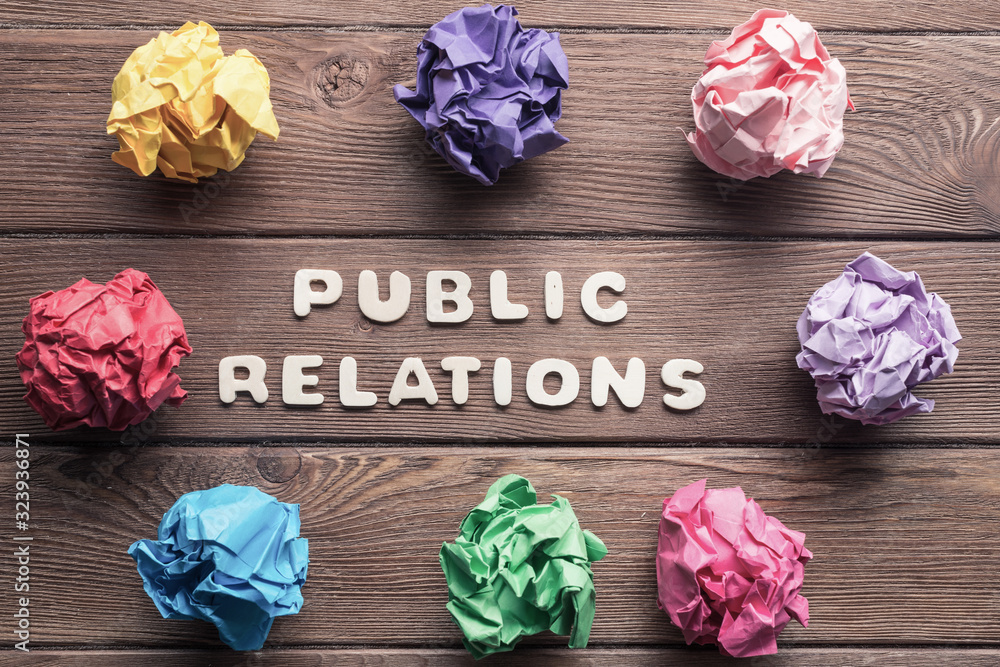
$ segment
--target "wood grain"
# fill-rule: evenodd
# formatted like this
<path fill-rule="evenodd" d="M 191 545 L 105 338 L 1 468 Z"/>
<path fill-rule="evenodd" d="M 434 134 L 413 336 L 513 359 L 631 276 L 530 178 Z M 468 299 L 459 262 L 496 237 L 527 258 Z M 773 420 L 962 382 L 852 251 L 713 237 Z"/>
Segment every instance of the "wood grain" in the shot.
<path fill-rule="evenodd" d="M 426 28 L 464 4 L 442 0 L 405 1 L 401 0 L 373 3 L 336 1 L 294 2 L 236 0 L 232 2 L 199 2 L 184 0 L 153 5 L 134 0 L 118 3 L 112 13 L 105 7 L 78 0 L 17 0 L 5 3 L 2 19 L 5 24 L 77 25 L 84 24 L 121 27 L 179 25 L 188 20 L 204 20 L 216 25 L 273 27 L 376 26 Z M 713 29 L 726 31 L 748 19 L 762 5 L 744 0 L 720 0 L 709 3 L 686 0 L 661 1 L 641 0 L 627 4 L 581 0 L 526 0 L 516 3 L 525 26 L 613 29 Z M 964 4 L 923 0 L 898 0 L 890 5 L 874 0 L 836 0 L 819 3 L 803 0 L 789 0 L 780 6 L 820 29 L 864 31 L 983 31 L 1000 29 L 1000 10 L 991 0 L 973 0 Z"/>
<path fill-rule="evenodd" d="M 658 516 L 665 495 L 706 476 L 715 489 L 738 484 L 770 514 L 807 535 L 806 544 L 816 555 L 807 567 L 804 593 L 810 602 L 810 628 L 790 625 L 782 636 L 782 646 L 872 645 L 1000 645 L 1000 548 L 994 536 L 1000 496 L 995 473 L 1000 463 L 1000 450 L 819 450 L 810 454 L 780 449 L 447 448 L 187 447 L 46 447 L 35 443 L 31 459 L 32 499 L 32 610 L 39 610 L 31 646 L 218 647 L 211 625 L 161 619 L 144 592 L 126 548 L 135 539 L 154 536 L 161 516 L 182 493 L 223 483 L 252 484 L 286 502 L 301 503 L 302 535 L 310 540 L 310 567 L 303 610 L 296 616 L 277 619 L 267 642 L 270 647 L 459 647 L 460 634 L 445 611 L 446 587 L 437 560 L 441 542 L 455 538 L 460 520 L 482 497 L 491 482 L 507 473 L 528 476 L 543 499 L 556 492 L 571 501 L 582 525 L 594 531 L 609 546 L 609 557 L 594 565 L 598 610 L 591 638 L 593 646 L 683 646 L 679 633 L 656 606 L 654 561 Z M 564 638 L 539 636 L 526 644 L 565 646 Z M 12 450 L 0 449 L 1 469 L 11 470 Z M 3 497 L 12 497 L 12 475 L 0 478 Z M 12 595 L 0 599 L 0 613 L 10 619 Z M 11 550 L 4 549 L 0 565 L 10 572 Z M 0 536 L 9 543 L 12 526 L 4 522 Z"/>
<path fill-rule="evenodd" d="M 31 433 L 31 654 L 0 646 L 0 664 L 43 666 L 472 665 L 448 613 L 437 551 L 497 477 L 511 472 L 529 476 L 543 498 L 559 492 L 611 551 L 594 567 L 599 609 L 588 650 L 569 651 L 564 639 L 544 634 L 489 662 L 499 665 L 721 665 L 733 663 L 709 648 L 688 647 L 656 605 L 653 560 L 661 499 L 683 485 L 707 476 L 713 488 L 739 484 L 771 514 L 807 534 L 810 629 L 789 625 L 778 655 L 747 661 L 752 667 L 854 665 L 983 667 L 1000 663 L 999 426 L 996 393 L 1000 380 L 1000 71 L 1000 5 L 994 1 L 789 0 L 781 6 L 813 24 L 846 68 L 857 112 L 845 118 L 846 144 L 826 179 L 782 175 L 742 184 L 713 173 L 694 159 L 681 133 L 692 126 L 689 96 L 707 46 L 760 7 L 745 0 L 612 2 L 529 0 L 517 3 L 524 26 L 560 29 L 572 72 L 559 127 L 572 143 L 506 172 L 492 189 L 455 173 L 425 146 L 419 126 L 392 100 L 392 84 L 414 85 L 415 49 L 425 29 L 460 5 L 441 0 L 333 1 L 121 2 L 112 7 L 78 0 L 13 0 L 0 9 L 0 364 L 0 498 L 13 499 L 13 433 Z M 14 361 L 28 298 L 86 277 L 102 283 L 128 265 L 148 271 L 183 317 L 195 352 L 179 369 L 191 399 L 124 434 L 88 429 L 53 435 L 25 404 Z M 226 483 L 251 484 L 300 507 L 311 558 L 304 611 L 276 622 L 263 652 L 228 652 L 206 624 L 161 620 L 125 551 L 133 540 L 154 536 L 162 513 L 184 492 Z M 820 415 L 809 376 L 795 368 L 795 323 L 809 295 L 865 249 L 921 277 L 952 306 L 964 338 L 956 370 L 916 392 L 937 401 L 935 412 L 878 429 Z M 282 136 L 276 144 L 261 137 L 239 170 L 196 186 L 137 176 L 109 160 L 118 143 L 103 132 L 112 79 L 131 51 L 163 30 L 200 18 L 217 26 L 227 53 L 247 47 L 267 65 Z M 360 314 L 354 292 L 361 269 L 402 270 L 414 280 L 411 311 L 395 325 L 375 325 Z M 647 361 L 646 399 L 637 410 L 589 404 L 590 362 L 597 355 Z M 423 316 L 424 275 L 444 267 L 471 274 L 476 315 L 461 327 L 431 327 Z M 523 379 L 530 361 L 551 356 L 569 359 L 581 370 L 581 395 L 571 407 L 553 410 L 530 405 Z M 271 398 L 266 406 L 218 401 L 217 361 L 232 353 L 258 353 L 268 361 Z M 624 273 L 629 316 L 618 326 L 587 321 L 576 297 L 585 277 L 600 269 Z M 675 356 L 701 360 L 709 399 L 690 415 L 664 409 L 658 368 Z M 297 322 L 291 311 L 291 274 L 303 267 L 339 269 L 346 284 L 342 301 Z M 285 354 L 321 353 L 322 407 L 295 410 L 281 404 L 280 367 Z M 437 407 L 385 404 L 393 376 L 404 356 L 422 356 L 441 395 Z M 376 409 L 347 412 L 337 401 L 337 361 L 348 353 L 359 360 L 362 387 L 380 394 Z M 502 324 L 489 317 L 488 276 L 497 267 L 508 272 L 513 300 L 529 305 L 528 321 Z M 466 407 L 455 407 L 440 358 L 467 353 L 484 360 Z M 546 270 L 561 270 L 567 287 L 566 314 L 557 324 L 544 319 L 541 284 Z M 490 369 L 499 354 L 514 360 L 514 403 L 503 411 L 491 400 Z M 8 581 L 15 564 L 10 548 L 0 550 L 0 577 Z M 0 596 L 0 618 L 12 618 L 14 593 Z M 0 541 L 13 545 L 10 518 L 0 521 Z"/>
<path fill-rule="evenodd" d="M 181 363 L 180 374 L 191 398 L 179 409 L 163 409 L 154 440 L 196 439 L 229 442 L 291 438 L 313 441 L 420 442 L 435 441 L 690 442 L 794 444 L 867 443 L 1000 443 L 1000 418 L 993 389 L 1000 381 L 1000 358 L 996 346 L 996 314 L 1000 309 L 1000 246 L 989 243 L 757 243 L 621 241 L 605 242 L 559 241 L 288 240 L 190 239 L 128 240 L 0 240 L 0 263 L 9 267 L 0 288 L 0 358 L 11 360 L 25 340 L 19 330 L 30 296 L 72 285 L 82 274 L 101 284 L 129 265 L 149 272 L 184 320 L 195 354 Z M 867 249 L 904 270 L 918 269 L 928 287 L 950 303 L 964 338 L 955 373 L 920 387 L 916 394 L 937 400 L 936 411 L 883 427 L 862 427 L 857 423 L 821 416 L 810 377 L 796 368 L 796 322 L 811 294 Z M 414 283 L 410 312 L 395 324 L 373 324 L 359 312 L 356 296 L 357 275 L 363 269 L 376 269 L 384 283 L 392 269 L 404 271 Z M 596 356 L 607 356 L 623 369 L 629 357 L 643 358 L 647 367 L 646 399 L 630 411 L 613 399 L 601 410 L 590 404 L 590 365 Z M 425 315 L 425 275 L 429 269 L 459 269 L 472 276 L 473 319 L 463 325 L 429 325 Z M 581 396 L 563 409 L 530 405 L 524 387 L 527 367 L 548 357 L 567 359 L 581 371 Z M 255 353 L 267 362 L 271 398 L 261 406 L 244 394 L 232 405 L 222 404 L 218 392 L 218 363 L 224 356 Z M 629 313 L 621 323 L 603 326 L 587 320 L 579 303 L 579 290 L 589 274 L 614 269 L 626 277 Z M 705 366 L 706 403 L 690 413 L 676 413 L 663 406 L 659 367 L 672 358 L 694 358 Z M 341 301 L 299 320 L 292 313 L 292 277 L 299 268 L 338 269 L 345 282 Z M 320 406 L 301 408 L 282 405 L 280 374 L 285 355 L 318 354 L 324 358 L 318 390 L 327 400 Z M 48 433 L 38 416 L 22 400 L 23 389 L 13 363 L 0 364 L 0 432 Z M 408 356 L 422 357 L 441 397 L 434 407 L 409 401 L 393 408 L 385 401 L 401 361 Z M 337 370 L 343 355 L 358 359 L 360 388 L 378 393 L 380 402 L 371 409 L 345 410 L 337 399 Z M 521 322 L 497 322 L 489 315 L 488 276 L 497 267 L 508 272 L 511 300 L 528 305 L 530 316 Z M 465 354 L 483 360 L 483 370 L 471 377 L 469 403 L 458 407 L 451 401 L 450 378 L 440 367 L 441 358 Z M 567 311 L 557 323 L 544 318 L 542 280 L 549 269 L 563 273 Z M 514 364 L 514 402 L 503 410 L 492 399 L 492 365 L 497 356 L 507 356 Z M 84 429 L 44 438 L 119 440 L 123 435 Z"/>
<path fill-rule="evenodd" d="M 127 651 L 89 650 L 84 651 L 48 650 L 20 657 L 17 664 L 32 667 L 71 667 L 99 663 L 105 667 L 131 667 L 137 664 L 153 664 L 159 667 L 260 667 L 267 665 L 282 667 L 362 666 L 369 667 L 429 666 L 434 667 L 468 666 L 477 664 L 464 650 L 455 649 L 269 649 L 247 655 L 217 650 L 144 650 Z M 888 667 L 938 667 L 943 664 L 960 664 L 964 667 L 993 667 L 1000 658 L 997 649 L 935 649 L 875 648 L 853 649 L 827 648 L 783 648 L 780 654 L 754 659 L 753 667 L 828 667 L 832 665 L 876 665 Z M 686 667 L 690 665 L 728 667 L 735 663 L 710 649 L 700 650 L 669 648 L 647 649 L 622 648 L 612 649 L 590 647 L 586 650 L 520 647 L 517 652 L 495 655 L 488 664 L 515 667 L 533 667 L 544 662 L 547 667 L 600 667 L 610 664 L 629 666 Z"/>
<path fill-rule="evenodd" d="M 844 61 L 857 111 L 846 119 L 847 142 L 829 174 L 821 180 L 788 173 L 743 184 L 716 174 L 695 160 L 679 128 L 692 128 L 689 94 L 712 34 L 567 34 L 562 38 L 573 70 L 560 128 L 572 143 L 506 172 L 498 185 L 488 189 L 455 172 L 425 146 L 419 126 L 392 100 L 393 83 L 413 84 L 418 33 L 292 32 L 225 32 L 223 43 L 228 52 L 244 46 L 263 59 L 271 74 L 273 99 L 282 129 L 280 141 L 257 140 L 243 166 L 223 179 L 193 187 L 156 176 L 143 180 L 109 159 L 118 142 L 104 133 L 111 81 L 131 50 L 156 34 L 152 31 L 66 30 L 1 30 L 0 56 L 6 64 L 0 95 L 0 197 L 4 202 L 0 232 L 136 232 L 162 234 L 258 234 L 267 235 L 616 234 L 746 236 L 995 237 L 1000 229 L 1000 72 L 990 64 L 1000 59 L 1000 37 L 886 36 L 836 35 L 826 41 L 830 50 Z"/>

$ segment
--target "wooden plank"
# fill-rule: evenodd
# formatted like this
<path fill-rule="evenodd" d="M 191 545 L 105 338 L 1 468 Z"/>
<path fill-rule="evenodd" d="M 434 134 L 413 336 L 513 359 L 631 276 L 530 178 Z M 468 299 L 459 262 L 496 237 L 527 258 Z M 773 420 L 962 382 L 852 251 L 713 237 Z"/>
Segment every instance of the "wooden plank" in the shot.
<path fill-rule="evenodd" d="M 340 235 L 389 234 L 599 234 L 942 237 L 951 236 L 994 237 L 1000 229 L 1000 121 L 1000 72 L 988 64 L 1000 60 L 1000 37 L 833 35 L 826 43 L 848 68 L 850 88 L 859 109 L 846 120 L 847 143 L 827 177 L 821 180 L 787 174 L 743 184 L 711 172 L 694 158 L 678 128 L 692 128 L 689 94 L 712 34 L 566 34 L 563 39 L 571 63 L 572 81 L 560 127 L 572 143 L 506 172 L 497 186 L 488 189 L 454 172 L 424 145 L 420 127 L 392 100 L 392 83 L 413 84 L 418 33 L 225 32 L 225 49 L 247 48 L 263 59 L 272 76 L 272 96 L 282 128 L 280 142 L 257 141 L 244 165 L 221 182 L 197 186 L 138 177 L 109 159 L 118 143 L 103 133 L 112 79 L 132 49 L 154 35 L 154 31 L 62 30 L 4 30 L 0 32 L 0 56 L 6 64 L 0 94 L 1 229 L 13 232 L 125 232 L 199 234 Z M 967 4 L 962 15 L 978 16 Z M 908 16 L 894 5 L 893 16 Z"/>
<path fill-rule="evenodd" d="M 490 241 L 223 239 L 95 240 L 12 240 L 0 241 L 0 262 L 8 269 L 0 287 L 1 357 L 9 362 L 0 365 L 0 432 L 47 432 L 40 419 L 22 400 L 23 388 L 12 360 L 24 341 L 19 329 L 30 296 L 73 284 L 82 274 L 102 284 L 128 265 L 148 271 L 183 318 L 195 354 L 181 362 L 180 373 L 191 397 L 179 410 L 163 409 L 154 440 L 201 439 L 228 442 L 290 438 L 313 441 L 555 441 L 767 443 L 1000 443 L 995 388 L 1000 381 L 995 315 L 1000 309 L 1000 247 L 992 243 L 767 243 L 612 241 Z M 951 304 L 964 339 L 955 373 L 920 387 L 918 394 L 938 401 L 936 411 L 877 428 L 821 416 L 810 377 L 795 366 L 798 343 L 794 326 L 811 294 L 867 249 L 905 270 L 919 269 L 927 286 Z M 376 270 L 384 283 L 391 270 L 402 270 L 414 282 L 410 312 L 395 324 L 373 324 L 357 309 L 357 275 L 364 269 Z M 429 269 L 458 269 L 471 275 L 475 313 L 461 326 L 428 325 L 425 313 L 425 275 Z M 596 356 L 608 356 L 622 369 L 630 356 L 646 361 L 646 398 L 638 408 L 628 411 L 613 398 L 603 410 L 590 404 L 590 366 Z M 529 364 L 549 357 L 567 359 L 581 371 L 581 395 L 572 405 L 555 409 L 531 405 L 524 389 Z M 218 399 L 218 363 L 224 356 L 255 353 L 268 363 L 270 400 L 258 406 L 245 394 L 228 407 Z M 578 292 L 587 277 L 600 270 L 616 270 L 626 277 L 629 313 L 621 323 L 601 326 L 585 318 Z M 705 366 L 706 403 L 690 413 L 672 412 L 663 405 L 659 368 L 672 358 L 694 358 Z M 344 297 L 298 321 L 292 311 L 292 277 L 299 268 L 336 268 L 344 278 Z M 326 362 L 316 372 L 325 403 L 307 409 L 282 405 L 280 374 L 285 355 L 320 354 Z M 441 397 L 435 407 L 409 401 L 391 408 L 386 399 L 403 358 L 422 357 Z M 337 400 L 337 368 L 344 355 L 358 359 L 360 387 L 381 397 L 374 408 L 348 411 Z M 488 283 L 494 268 L 508 272 L 511 300 L 528 305 L 530 315 L 521 322 L 498 322 L 489 315 Z M 458 407 L 451 401 L 450 376 L 440 369 L 441 359 L 455 354 L 481 358 L 484 370 L 471 376 L 469 403 Z M 567 306 L 562 320 L 551 322 L 544 317 L 542 280 L 549 269 L 563 273 Z M 502 355 L 513 360 L 514 403 L 502 410 L 492 399 L 492 362 Z M 119 439 L 121 434 L 83 430 L 52 436 L 52 440 Z"/>
<path fill-rule="evenodd" d="M 658 517 L 664 495 L 705 476 L 714 488 L 739 484 L 768 512 L 807 536 L 806 545 L 817 554 L 807 568 L 804 592 L 810 602 L 810 628 L 790 625 L 782 636 L 783 645 L 996 645 L 1000 644 L 1000 546 L 994 538 L 1000 499 L 995 473 L 1000 462 L 1000 450 L 821 450 L 810 453 L 783 449 L 515 448 L 115 447 L 46 447 L 31 437 L 31 564 L 32 646 L 217 647 L 211 625 L 161 619 L 144 592 L 126 549 L 134 539 L 154 536 L 162 514 L 183 493 L 227 482 L 256 485 L 286 502 L 301 503 L 302 534 L 310 540 L 310 570 L 301 614 L 276 620 L 267 645 L 312 648 L 376 646 L 457 648 L 460 637 L 445 608 L 446 586 L 437 561 L 441 542 L 455 538 L 460 520 L 498 476 L 515 472 L 529 477 L 543 498 L 558 492 L 571 502 L 583 526 L 593 530 L 608 545 L 610 556 L 594 565 L 598 610 L 591 638 L 595 645 L 681 647 L 681 637 L 656 606 L 654 559 Z M 545 635 L 526 642 L 536 646 L 565 646 L 565 639 Z M 0 449 L 0 469 L 12 470 L 12 447 Z M 0 477 L 3 498 L 12 498 L 13 475 Z M 0 612 L 9 620 L 13 595 L 0 599 Z M 4 549 L 0 566 L 10 573 L 12 550 Z M 9 542 L 13 526 L 3 522 L 0 533 Z"/>
<path fill-rule="evenodd" d="M 316 649 L 266 650 L 250 654 L 207 650 L 145 650 L 119 651 L 97 650 L 77 651 L 63 650 L 35 652 L 18 659 L 18 664 L 30 667 L 69 667 L 99 663 L 106 667 L 131 667 L 136 664 L 154 664 L 158 667 L 182 667 L 210 665 L 214 667 L 241 667 L 271 665 L 283 667 L 314 667 L 318 665 L 394 667 L 420 665 L 439 667 L 477 664 L 461 649 L 375 649 Z M 1000 652 L 994 649 L 830 648 L 781 648 L 780 654 L 752 659 L 752 667 L 828 667 L 832 665 L 878 665 L 888 667 L 938 667 L 943 664 L 960 664 L 966 667 L 993 667 L 1000 659 Z M 708 650 L 669 648 L 647 649 L 618 648 L 614 649 L 589 647 L 585 650 L 519 647 L 517 651 L 492 657 L 490 664 L 514 667 L 533 667 L 541 662 L 550 667 L 598 667 L 610 664 L 626 666 L 653 665 L 665 667 L 686 667 L 690 665 L 728 667 L 733 661 Z"/>
<path fill-rule="evenodd" d="M 239 0 L 225 3 L 198 3 L 186 0 L 152 6 L 133 0 L 115 5 L 115 11 L 78 0 L 16 0 L 5 3 L 3 21 L 8 25 L 27 24 L 60 26 L 85 24 L 121 27 L 179 25 L 188 20 L 202 20 L 225 26 L 260 26 L 315 27 L 355 25 L 389 27 L 408 26 L 426 28 L 463 4 L 438 0 L 411 2 L 392 0 L 375 4 L 359 2 L 292 2 Z M 708 4 L 691 0 L 660 1 L 640 0 L 627 5 L 589 0 L 526 0 L 516 3 L 526 26 L 615 29 L 726 30 L 746 20 L 758 6 L 738 0 L 719 0 Z M 819 29 L 863 31 L 983 31 L 1000 29 L 1000 10 L 991 0 L 972 0 L 968 3 L 948 2 L 929 3 L 919 0 L 902 0 L 889 6 L 874 0 L 813 2 L 806 0 L 789 0 L 781 6 Z"/>

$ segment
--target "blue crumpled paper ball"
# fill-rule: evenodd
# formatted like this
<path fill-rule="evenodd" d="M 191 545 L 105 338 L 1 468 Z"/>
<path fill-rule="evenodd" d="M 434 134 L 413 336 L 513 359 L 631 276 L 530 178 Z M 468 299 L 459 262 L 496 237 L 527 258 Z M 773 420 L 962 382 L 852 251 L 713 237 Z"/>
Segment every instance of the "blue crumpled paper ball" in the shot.
<path fill-rule="evenodd" d="M 395 99 L 424 127 L 428 143 L 457 170 L 475 178 L 485 185 L 495 184 L 500 170 L 558 147 L 569 141 L 553 128 L 561 113 L 561 90 L 568 88 L 568 63 L 559 41 L 559 34 L 538 29 L 524 30 L 516 19 L 517 9 L 503 5 L 493 7 L 487 4 L 477 8 L 465 8 L 452 13 L 429 30 L 418 48 L 417 88 L 415 93 L 400 84 L 394 87 Z"/>
<path fill-rule="evenodd" d="M 798 367 L 811 373 L 815 383 L 818 401 L 823 412 L 861 421 L 865 425 L 885 425 L 912 414 L 932 412 L 934 401 L 917 397 L 911 392 L 916 386 L 952 371 L 958 355 L 956 343 L 962 339 L 948 304 L 935 293 L 928 293 L 916 272 L 903 273 L 870 253 L 866 252 L 846 266 L 841 276 L 815 291 L 796 325 L 802 349 L 797 356 Z"/>
<path fill-rule="evenodd" d="M 164 618 L 205 620 L 216 625 L 221 639 L 234 650 L 256 650 L 262 647 L 275 617 L 297 613 L 303 602 L 301 587 L 305 582 L 308 560 L 308 541 L 300 537 L 299 505 L 283 503 L 254 487 L 228 485 L 184 494 L 164 515 L 158 530 L 158 540 L 138 540 L 127 551 L 135 560 L 146 591 Z"/>

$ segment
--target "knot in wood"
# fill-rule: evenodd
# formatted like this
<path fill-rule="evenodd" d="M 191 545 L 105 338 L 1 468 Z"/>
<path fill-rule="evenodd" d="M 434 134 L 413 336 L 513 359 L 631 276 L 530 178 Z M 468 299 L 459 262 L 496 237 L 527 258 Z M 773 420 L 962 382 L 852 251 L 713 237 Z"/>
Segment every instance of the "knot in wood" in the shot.
<path fill-rule="evenodd" d="M 370 66 L 367 61 L 348 56 L 339 56 L 326 59 L 316 67 L 316 86 L 318 94 L 328 106 L 335 107 L 359 96 L 367 85 L 370 75 Z"/>
<path fill-rule="evenodd" d="M 301 456 L 297 450 L 293 449 L 264 450 L 258 457 L 256 463 L 258 471 L 262 478 L 272 483 L 284 483 L 289 481 L 297 475 L 301 468 Z"/>

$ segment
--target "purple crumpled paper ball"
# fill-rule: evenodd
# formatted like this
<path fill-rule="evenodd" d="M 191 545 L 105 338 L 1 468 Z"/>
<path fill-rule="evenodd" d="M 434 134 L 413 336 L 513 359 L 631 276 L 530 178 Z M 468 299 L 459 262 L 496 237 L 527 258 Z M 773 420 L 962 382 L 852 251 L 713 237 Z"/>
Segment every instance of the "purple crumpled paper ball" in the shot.
<path fill-rule="evenodd" d="M 868 424 L 887 424 L 912 414 L 932 412 L 934 401 L 913 396 L 911 390 L 919 384 L 951 372 L 958 355 L 956 344 L 961 338 L 949 306 L 934 293 L 927 293 L 916 272 L 903 273 L 867 252 L 846 266 L 843 274 L 814 292 L 797 324 L 801 350 L 797 357 L 798 366 L 812 375 L 817 389 L 817 397 L 824 414 L 836 414 Z"/>
<path fill-rule="evenodd" d="M 485 185 L 496 183 L 500 170 L 558 147 L 569 141 L 553 127 L 561 115 L 561 90 L 568 88 L 568 63 L 559 41 L 559 34 L 538 29 L 524 30 L 516 19 L 517 9 L 504 5 L 493 7 L 487 4 L 477 8 L 465 8 L 452 13 L 429 30 L 418 48 L 417 92 L 400 85 L 394 87 L 395 99 L 425 128 L 428 144 L 457 170 L 475 178 Z"/>

